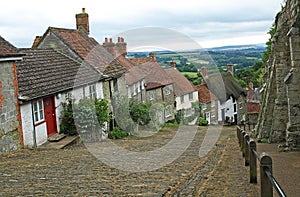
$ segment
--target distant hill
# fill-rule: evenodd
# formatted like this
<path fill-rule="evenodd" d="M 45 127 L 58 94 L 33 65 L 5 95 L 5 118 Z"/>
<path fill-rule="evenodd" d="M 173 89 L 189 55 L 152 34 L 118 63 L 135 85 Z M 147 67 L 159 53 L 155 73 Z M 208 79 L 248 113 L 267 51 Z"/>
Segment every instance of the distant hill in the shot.
<path fill-rule="evenodd" d="M 175 61 L 177 67 L 179 71 L 184 72 L 197 72 L 202 66 L 213 67 L 217 66 L 221 70 L 225 70 L 228 63 L 232 63 L 236 65 L 235 68 L 237 72 L 240 69 L 247 68 L 253 65 L 262 59 L 262 55 L 266 50 L 265 44 L 255 44 L 251 45 L 239 45 L 216 47 L 212 48 L 200 49 L 185 51 L 155 51 L 157 57 L 157 61 L 164 67 L 168 67 L 171 61 Z M 150 52 L 129 52 L 127 56 L 136 58 L 143 57 L 147 57 Z"/>

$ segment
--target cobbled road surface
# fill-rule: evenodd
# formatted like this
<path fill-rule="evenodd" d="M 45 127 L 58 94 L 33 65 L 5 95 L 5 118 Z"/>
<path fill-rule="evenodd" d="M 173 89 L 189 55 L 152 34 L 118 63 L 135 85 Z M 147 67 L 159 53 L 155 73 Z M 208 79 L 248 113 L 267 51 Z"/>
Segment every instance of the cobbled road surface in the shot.
<path fill-rule="evenodd" d="M 240 153 L 237 147 L 237 143 L 235 133 L 235 127 L 215 127 L 207 131 L 207 127 L 198 127 L 197 132 L 191 144 L 182 155 L 173 162 L 162 167 L 156 170 L 143 172 L 133 172 L 120 170 L 103 163 L 92 154 L 89 151 L 84 144 L 80 143 L 61 150 L 46 150 L 42 149 L 28 150 L 23 150 L 18 152 L 0 156 L 0 196 L 228 196 L 253 196 L 248 193 L 251 192 L 243 167 L 241 155 L 237 155 L 238 161 L 230 161 L 230 154 Z M 174 136 L 179 128 L 175 127 L 165 129 L 149 137 L 140 138 L 131 136 L 122 140 L 112 140 L 115 144 L 128 150 L 140 152 L 155 150 L 167 144 Z M 199 150 L 205 137 L 208 132 L 217 132 L 217 130 L 222 130 L 221 134 L 216 143 L 211 144 L 212 149 L 206 154 L 199 156 Z M 234 194 L 228 192 L 228 187 L 233 187 Z M 232 173 L 236 168 L 241 169 L 240 172 Z M 223 163 L 223 158 L 228 159 L 227 163 Z M 227 167 L 229 162 L 233 162 L 231 167 Z M 234 166 L 236 162 L 240 166 Z M 229 173 L 227 169 L 231 170 Z"/>

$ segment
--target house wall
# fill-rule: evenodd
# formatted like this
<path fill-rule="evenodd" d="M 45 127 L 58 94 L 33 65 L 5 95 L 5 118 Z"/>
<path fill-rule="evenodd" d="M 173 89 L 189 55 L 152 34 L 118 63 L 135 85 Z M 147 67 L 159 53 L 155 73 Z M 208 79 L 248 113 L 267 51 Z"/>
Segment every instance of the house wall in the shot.
<path fill-rule="evenodd" d="M 225 102 L 220 104 L 219 110 L 218 113 L 219 117 L 218 115 L 218 121 L 222 122 L 222 109 L 226 110 L 225 111 L 225 121 L 228 116 L 230 120 L 231 118 L 233 122 L 238 120 L 235 120 L 234 116 L 237 115 L 237 104 L 235 100 L 234 102 L 232 97 L 229 98 L 231 99 L 229 99 Z M 234 105 L 236 105 L 236 111 L 234 111 Z"/>
<path fill-rule="evenodd" d="M 19 127 L 18 113 L 17 96 L 17 83 L 15 69 L 15 63 L 12 61 L 0 61 L 0 154 L 12 151 L 18 150 L 20 147 L 20 139 L 21 137 L 18 131 Z"/>
<path fill-rule="evenodd" d="M 193 98 L 191 101 L 189 98 L 189 94 L 182 95 L 184 96 L 184 101 L 182 104 L 181 100 L 181 96 L 176 96 L 175 100 L 176 102 L 176 109 L 177 111 L 181 109 L 188 109 L 192 107 L 192 103 L 196 101 L 198 101 L 198 93 L 199 92 L 195 91 L 193 93 Z"/>
<path fill-rule="evenodd" d="M 221 117 L 222 117 L 221 114 L 218 113 L 219 106 L 219 102 L 216 100 L 215 99 L 214 104 L 212 102 L 208 102 L 206 103 L 205 104 L 206 108 L 203 107 L 205 105 L 203 105 L 204 103 L 200 103 L 202 104 L 202 114 L 205 119 L 208 120 L 209 124 L 213 125 L 217 125 L 218 123 L 218 118 Z M 209 113 L 209 117 L 208 115 Z"/>
<path fill-rule="evenodd" d="M 41 145 L 46 142 L 48 138 L 47 133 L 46 122 L 39 124 L 38 124 L 34 126 L 32 116 L 33 118 L 31 103 L 32 102 L 20 105 L 21 113 L 22 124 L 24 140 L 24 146 L 29 148 L 33 147 L 35 143 L 34 136 L 34 131 L 36 135 L 36 142 L 37 146 Z M 59 93 L 54 96 L 55 101 L 56 115 L 56 121 L 57 129 L 58 133 L 60 130 L 59 126 L 60 124 L 60 120 L 62 109 L 63 111 L 62 103 L 66 102 L 66 99 L 70 96 L 78 104 L 79 100 L 87 96 L 89 91 L 89 86 L 82 86 L 84 87 L 73 88 L 75 89 L 71 90 L 65 92 Z M 96 85 L 97 98 L 103 98 L 102 86 L 102 82 L 98 82 L 94 84 Z"/>
<path fill-rule="evenodd" d="M 146 100 L 146 91 L 144 85 L 144 80 L 141 80 L 134 84 L 127 86 L 127 92 L 128 98 L 131 98 L 135 100 L 135 102 L 145 102 Z"/>
<path fill-rule="evenodd" d="M 34 147 L 35 142 L 37 146 L 38 146 L 46 142 L 47 142 L 47 135 L 46 122 L 44 122 L 34 127 L 32 109 L 31 103 L 26 103 L 28 104 L 24 104 L 20 105 L 21 116 L 22 122 L 23 134 L 24 146 L 28 148 L 30 148 Z M 34 131 L 36 136 L 34 140 Z M 35 141 L 36 139 L 36 143 Z"/>

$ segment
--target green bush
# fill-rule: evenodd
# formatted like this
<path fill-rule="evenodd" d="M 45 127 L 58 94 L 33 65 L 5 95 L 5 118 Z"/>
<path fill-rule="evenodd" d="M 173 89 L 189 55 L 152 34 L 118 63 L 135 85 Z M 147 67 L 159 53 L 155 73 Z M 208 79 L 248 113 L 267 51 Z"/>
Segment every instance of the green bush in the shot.
<path fill-rule="evenodd" d="M 73 113 L 73 107 L 72 100 L 71 98 L 67 98 L 66 102 L 62 103 L 63 110 L 62 111 L 62 115 L 60 119 L 61 121 L 59 127 L 60 125 L 60 133 L 66 134 L 69 135 L 75 135 L 77 134 L 77 130 L 74 122 Z"/>
<path fill-rule="evenodd" d="M 199 125 L 202 126 L 207 126 L 208 125 L 208 121 L 202 117 L 199 117 Z"/>
<path fill-rule="evenodd" d="M 116 126 L 113 130 L 108 132 L 108 138 L 111 139 L 120 139 L 124 138 L 128 136 L 127 132 L 121 130 L 121 129 L 117 127 Z"/>

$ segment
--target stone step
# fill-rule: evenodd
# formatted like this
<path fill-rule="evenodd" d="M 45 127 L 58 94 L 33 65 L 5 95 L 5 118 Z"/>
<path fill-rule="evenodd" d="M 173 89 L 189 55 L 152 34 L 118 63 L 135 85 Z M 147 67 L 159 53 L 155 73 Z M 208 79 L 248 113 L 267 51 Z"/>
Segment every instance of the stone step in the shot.
<path fill-rule="evenodd" d="M 53 142 L 49 142 L 48 140 L 48 142 L 44 144 L 37 148 L 42 149 L 62 149 L 67 147 L 73 144 L 74 144 L 79 141 L 79 136 L 65 136 L 64 138 L 59 141 Z"/>
<path fill-rule="evenodd" d="M 58 134 L 58 133 L 48 138 L 48 141 L 51 142 L 57 142 L 65 138 L 67 135 L 63 134 Z"/>

